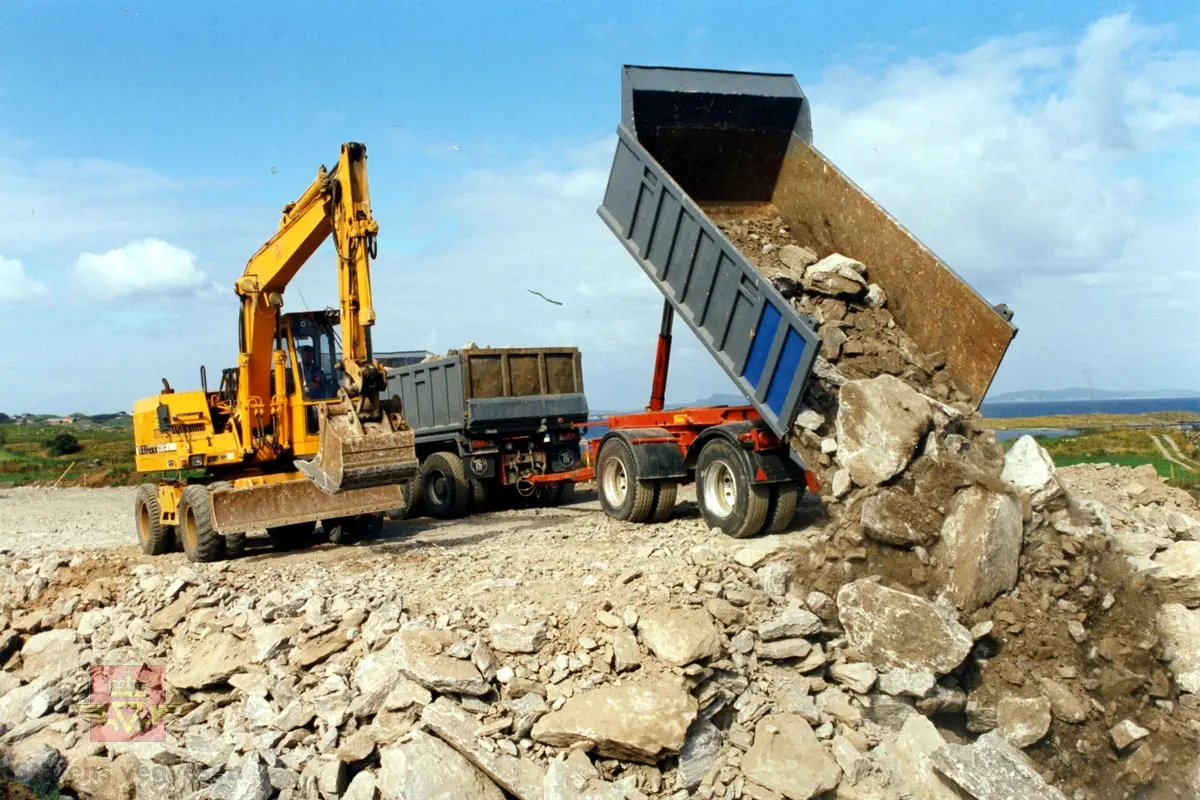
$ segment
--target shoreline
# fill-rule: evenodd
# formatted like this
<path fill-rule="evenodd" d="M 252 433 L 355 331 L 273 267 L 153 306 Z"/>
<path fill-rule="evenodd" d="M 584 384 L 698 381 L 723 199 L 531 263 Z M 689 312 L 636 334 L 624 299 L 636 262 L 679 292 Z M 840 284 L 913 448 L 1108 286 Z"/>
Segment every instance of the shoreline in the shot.
<path fill-rule="evenodd" d="M 1081 431 L 1123 428 L 1149 428 L 1188 425 L 1200 426 L 1200 414 L 1186 411 L 1157 411 L 1131 414 L 1098 413 L 1051 415 L 1024 417 L 983 417 L 981 422 L 984 427 L 994 430 L 1025 429 L 1072 429 Z"/>

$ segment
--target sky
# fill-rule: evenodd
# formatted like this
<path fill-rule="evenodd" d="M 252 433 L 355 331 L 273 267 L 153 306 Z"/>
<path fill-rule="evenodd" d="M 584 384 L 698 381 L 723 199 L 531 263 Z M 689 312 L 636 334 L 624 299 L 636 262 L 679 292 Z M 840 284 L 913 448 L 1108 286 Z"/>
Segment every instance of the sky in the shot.
<path fill-rule="evenodd" d="M 1195 3 L 1107 4 L 856 2 L 828 5 L 789 2 L 521 3 L 113 2 L 5 1 L 0 31 L 0 410 L 91 413 L 130 408 L 167 378 L 176 389 L 198 388 L 200 364 L 214 375 L 237 359 L 235 278 L 277 225 L 280 211 L 350 139 L 368 145 L 372 206 L 381 230 L 373 276 L 376 350 L 450 349 L 471 341 L 488 346 L 579 346 L 592 408 L 638 409 L 648 395 L 662 297 L 596 215 L 612 158 L 620 112 L 620 66 L 626 63 L 794 73 L 813 105 L 814 144 L 991 302 L 1009 304 L 1019 330 L 991 391 L 1068 388 L 1200 390 L 1200 18 Z M 678 326 L 667 402 L 684 402 L 735 389 L 688 331 Z M 337 305 L 334 256 L 326 247 L 303 268 L 284 297 L 289 310 Z"/>

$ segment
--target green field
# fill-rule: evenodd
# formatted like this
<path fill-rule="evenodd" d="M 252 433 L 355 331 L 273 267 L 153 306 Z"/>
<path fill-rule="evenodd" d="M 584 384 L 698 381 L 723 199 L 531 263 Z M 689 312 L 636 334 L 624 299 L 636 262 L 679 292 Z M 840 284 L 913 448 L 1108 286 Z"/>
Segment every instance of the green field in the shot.
<path fill-rule="evenodd" d="M 1197 472 L 1163 458 L 1150 436 L 1154 434 L 1164 439 L 1169 438 L 1176 442 L 1186 459 L 1197 460 L 1196 445 L 1176 428 L 1142 429 L 1116 428 L 1107 430 L 1084 431 L 1077 435 L 1060 437 L 1036 437 L 1059 467 L 1082 463 L 1107 463 L 1131 467 L 1149 464 L 1173 486 L 1190 490 L 1200 487 L 1200 476 Z"/>
<path fill-rule="evenodd" d="M 124 485 L 137 482 L 137 474 L 133 470 L 133 456 L 131 422 L 128 417 L 117 417 L 98 424 L 85 419 L 74 425 L 22 424 L 0 424 L 0 485 L 23 485 L 38 482 L 55 482 L 70 467 L 62 484 L 95 486 Z M 80 447 L 78 452 L 57 456 L 51 455 L 46 446 L 47 441 L 67 430 L 78 439 Z"/>

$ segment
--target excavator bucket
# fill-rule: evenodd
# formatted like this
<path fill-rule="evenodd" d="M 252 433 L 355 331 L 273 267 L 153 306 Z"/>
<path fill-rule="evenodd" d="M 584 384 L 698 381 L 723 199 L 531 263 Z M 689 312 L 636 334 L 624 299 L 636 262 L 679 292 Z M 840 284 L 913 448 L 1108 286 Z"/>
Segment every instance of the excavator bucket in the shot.
<path fill-rule="evenodd" d="M 325 493 L 330 494 L 348 490 L 404 483 L 417 474 L 419 467 L 412 430 L 398 414 L 384 414 L 379 421 L 362 421 L 348 402 L 343 401 L 322 406 L 320 410 L 320 443 L 318 455 L 309 462 L 297 462 L 297 467 Z"/>

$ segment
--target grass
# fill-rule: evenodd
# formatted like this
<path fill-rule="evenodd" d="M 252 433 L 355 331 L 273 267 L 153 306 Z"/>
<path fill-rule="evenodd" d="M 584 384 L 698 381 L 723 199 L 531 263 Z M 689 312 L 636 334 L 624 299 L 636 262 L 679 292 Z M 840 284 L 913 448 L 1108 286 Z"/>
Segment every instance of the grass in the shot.
<path fill-rule="evenodd" d="M 995 430 L 1044 428 L 1063 428 L 1085 430 L 1104 429 L 1137 426 L 1168 426 L 1181 423 L 1200 422 L 1200 414 L 1181 411 L 1165 411 L 1136 414 L 1078 414 L 1009 418 L 983 418 L 982 423 L 985 427 Z"/>
<path fill-rule="evenodd" d="M 63 484 L 95 486 L 106 485 L 124 485 L 137 482 L 137 474 L 134 470 L 132 433 L 128 418 L 101 425 L 90 423 L 66 426 L 39 424 L 22 425 L 10 424 L 0 425 L 0 482 L 15 485 L 55 481 L 71 466 Z M 81 448 L 79 452 L 58 456 L 50 455 L 44 444 L 65 429 L 78 437 Z"/>
<path fill-rule="evenodd" d="M 1131 467 L 1149 464 L 1175 487 L 1193 490 L 1200 485 L 1200 474 L 1163 458 L 1150 436 L 1151 433 L 1172 438 L 1178 443 L 1185 456 L 1193 456 L 1195 446 L 1177 429 L 1118 429 L 1084 431 L 1077 435 L 1058 437 L 1037 437 L 1038 442 L 1046 449 L 1058 468 L 1081 463 L 1107 463 Z"/>

